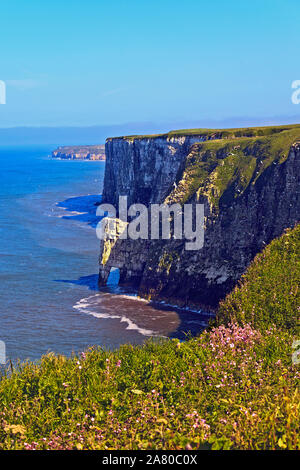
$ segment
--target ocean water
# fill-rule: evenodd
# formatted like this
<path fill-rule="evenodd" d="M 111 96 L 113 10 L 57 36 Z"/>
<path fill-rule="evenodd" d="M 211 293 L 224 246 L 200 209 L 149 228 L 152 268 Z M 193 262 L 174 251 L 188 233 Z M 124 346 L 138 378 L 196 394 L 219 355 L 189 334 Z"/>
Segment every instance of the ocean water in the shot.
<path fill-rule="evenodd" d="M 98 290 L 97 285 L 99 242 L 96 236 L 96 205 L 101 199 L 105 162 L 54 160 L 49 157 L 52 147 L 0 147 L 0 340 L 5 341 L 7 358 L 13 360 L 38 359 L 42 354 L 52 351 L 69 355 L 95 345 L 113 349 L 124 343 L 141 344 L 150 336 L 184 338 L 187 332 L 194 334 L 202 330 L 208 319 L 207 315 L 182 310 L 162 305 L 153 305 L 137 298 L 134 292 L 126 291 L 114 285 Z"/>

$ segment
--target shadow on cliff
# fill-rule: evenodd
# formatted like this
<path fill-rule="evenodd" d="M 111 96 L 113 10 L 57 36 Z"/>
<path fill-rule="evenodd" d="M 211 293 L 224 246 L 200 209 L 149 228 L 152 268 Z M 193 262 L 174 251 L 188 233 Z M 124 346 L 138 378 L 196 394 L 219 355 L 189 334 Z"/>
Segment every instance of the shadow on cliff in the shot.
<path fill-rule="evenodd" d="M 87 224 L 96 229 L 96 227 L 101 218 L 96 215 L 97 206 L 101 204 L 102 196 L 100 195 L 88 195 L 86 196 L 72 197 L 58 203 L 57 202 L 57 206 L 66 210 L 66 214 L 61 218 L 65 219 L 76 220 Z M 70 214 L 67 213 L 70 212 Z"/>

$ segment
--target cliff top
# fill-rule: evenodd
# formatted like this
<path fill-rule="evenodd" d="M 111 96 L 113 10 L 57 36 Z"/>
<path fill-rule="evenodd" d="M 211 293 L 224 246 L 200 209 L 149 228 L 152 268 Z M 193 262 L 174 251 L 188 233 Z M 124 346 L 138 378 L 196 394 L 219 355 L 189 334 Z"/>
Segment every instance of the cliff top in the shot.
<path fill-rule="evenodd" d="M 131 135 L 115 137 L 110 137 L 106 140 L 108 141 L 116 139 L 133 140 L 147 139 L 166 138 L 190 136 L 196 136 L 203 137 L 207 140 L 214 139 L 228 139 L 244 137 L 254 137 L 271 135 L 294 129 L 300 129 L 300 124 L 290 124 L 292 125 L 274 126 L 253 127 L 239 128 L 217 129 L 207 129 L 203 128 L 172 130 L 167 133 L 144 135 Z"/>
<path fill-rule="evenodd" d="M 300 224 L 293 229 L 287 229 L 282 236 L 272 241 L 262 252 L 257 255 L 241 279 L 239 284 L 226 298 L 221 304 L 218 312 L 217 319 L 218 324 L 227 324 L 231 322 L 244 323 L 250 323 L 256 328 L 261 330 L 266 329 L 275 324 L 283 329 L 291 330 L 299 334 L 299 295 L 298 290 L 300 271 Z"/>

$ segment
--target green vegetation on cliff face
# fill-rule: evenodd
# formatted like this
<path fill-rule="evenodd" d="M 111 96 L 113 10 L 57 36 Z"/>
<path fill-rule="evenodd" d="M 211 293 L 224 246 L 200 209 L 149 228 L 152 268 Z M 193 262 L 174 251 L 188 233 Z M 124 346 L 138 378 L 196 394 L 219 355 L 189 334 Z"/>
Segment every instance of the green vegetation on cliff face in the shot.
<path fill-rule="evenodd" d="M 282 329 L 286 329 L 299 334 L 300 328 L 300 224 L 292 230 L 289 229 L 279 238 L 271 242 L 254 260 L 236 288 L 227 297 L 220 306 L 217 318 L 219 324 L 234 322 L 241 324 L 249 322 L 256 328 L 263 330 L 268 328 L 270 324 L 275 324 Z"/>
<path fill-rule="evenodd" d="M 248 128 L 248 134 L 254 133 L 253 137 L 246 137 L 247 132 L 242 129 L 230 132 L 223 132 L 215 133 L 216 140 L 207 140 L 193 145 L 186 159 L 183 173 L 176 189 L 171 194 L 168 199 L 183 203 L 187 201 L 196 193 L 198 197 L 206 196 L 211 204 L 218 210 L 221 204 L 229 204 L 236 198 L 243 194 L 250 184 L 254 184 L 267 168 L 272 164 L 282 164 L 287 158 L 291 145 L 300 140 L 300 126 L 292 126 L 288 128 L 263 128 L 254 130 Z"/>

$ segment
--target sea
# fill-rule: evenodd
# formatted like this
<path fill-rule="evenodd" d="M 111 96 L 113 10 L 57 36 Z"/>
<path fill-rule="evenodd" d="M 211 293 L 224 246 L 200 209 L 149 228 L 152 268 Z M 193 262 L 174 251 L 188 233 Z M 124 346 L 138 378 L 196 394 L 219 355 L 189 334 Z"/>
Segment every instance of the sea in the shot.
<path fill-rule="evenodd" d="M 94 346 L 112 350 L 125 343 L 142 344 L 148 340 L 163 340 L 167 338 L 177 338 L 181 341 L 192 335 L 199 334 L 207 324 L 211 314 L 182 309 L 164 304 L 149 303 L 138 297 L 136 292 L 119 287 L 117 274 L 111 276 L 106 287 L 98 288 L 99 241 L 96 235 L 96 226 L 99 221 L 96 215 L 97 206 L 100 202 L 104 176 L 105 162 L 63 160 L 51 159 L 52 146 L 38 146 L 18 147 L 0 147 L 0 340 L 6 349 L 6 359 L 11 362 L 30 360 L 38 361 L 43 354 L 53 352 L 69 356 Z"/>

